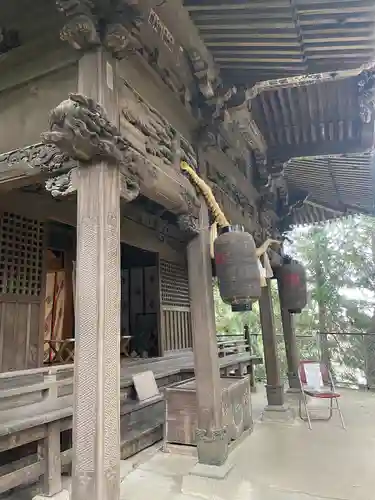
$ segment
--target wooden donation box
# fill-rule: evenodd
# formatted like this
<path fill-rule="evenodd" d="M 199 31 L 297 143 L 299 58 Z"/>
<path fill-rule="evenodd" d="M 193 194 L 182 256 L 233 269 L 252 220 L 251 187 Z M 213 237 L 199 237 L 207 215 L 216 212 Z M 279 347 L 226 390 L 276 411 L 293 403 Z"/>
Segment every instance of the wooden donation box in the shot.
<path fill-rule="evenodd" d="M 167 417 L 166 428 L 166 440 L 170 443 L 189 445 L 196 445 L 197 412 L 196 383 L 194 378 L 190 380 L 173 386 L 166 389 L 166 413 Z M 252 429 L 253 422 L 252 417 L 250 394 L 250 384 L 249 377 L 221 377 L 222 389 L 222 401 L 223 423 L 226 427 L 230 440 L 235 440 L 239 438 L 245 430 Z"/>

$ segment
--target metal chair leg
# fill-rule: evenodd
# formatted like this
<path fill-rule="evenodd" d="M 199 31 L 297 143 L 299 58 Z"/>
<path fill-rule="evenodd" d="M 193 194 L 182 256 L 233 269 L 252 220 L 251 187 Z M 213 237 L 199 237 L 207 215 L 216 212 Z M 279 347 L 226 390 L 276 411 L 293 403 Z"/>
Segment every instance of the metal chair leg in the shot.
<path fill-rule="evenodd" d="M 299 398 L 299 416 L 301 420 L 306 421 L 308 422 L 308 426 L 309 430 L 312 430 L 311 421 L 309 413 L 307 406 L 307 400 L 306 396 L 302 391 L 302 394 L 304 406 L 307 418 L 304 418 L 302 415 L 302 407 L 301 400 L 302 398 Z"/>
<path fill-rule="evenodd" d="M 339 413 L 340 418 L 343 429 L 346 430 L 345 422 L 344 421 L 343 414 L 342 414 L 338 399 L 339 398 L 335 398 L 336 402 L 337 409 Z"/>

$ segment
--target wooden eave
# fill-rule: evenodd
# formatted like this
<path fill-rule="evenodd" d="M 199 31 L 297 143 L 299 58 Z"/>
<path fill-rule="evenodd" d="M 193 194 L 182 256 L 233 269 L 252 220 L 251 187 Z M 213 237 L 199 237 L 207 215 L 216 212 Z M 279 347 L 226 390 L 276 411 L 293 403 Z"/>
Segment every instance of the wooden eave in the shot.
<path fill-rule="evenodd" d="M 288 76 L 354 68 L 371 60 L 374 54 L 375 5 L 369 0 L 291 0 L 256 0 L 252 1 L 238 0 L 184 0 L 184 4 L 198 29 L 203 40 L 213 55 L 225 78 L 232 83 L 250 85 L 259 81 Z"/>
<path fill-rule="evenodd" d="M 375 215 L 375 152 L 372 150 L 365 153 L 301 158 L 294 158 L 285 164 L 285 176 L 290 193 L 297 189 L 302 190 L 308 193 L 307 204 L 310 202 L 317 206 L 326 207 L 329 213 L 335 212 L 343 214 L 352 213 L 363 213 Z"/>
<path fill-rule="evenodd" d="M 373 145 L 373 118 L 369 124 L 364 124 L 361 117 L 361 99 L 359 87 L 360 74 L 344 78 L 323 78 L 319 80 L 302 84 L 296 81 L 294 85 L 269 87 L 258 93 L 252 101 L 253 114 L 269 146 L 269 156 L 285 161 L 292 157 L 350 153 L 362 152 Z"/>

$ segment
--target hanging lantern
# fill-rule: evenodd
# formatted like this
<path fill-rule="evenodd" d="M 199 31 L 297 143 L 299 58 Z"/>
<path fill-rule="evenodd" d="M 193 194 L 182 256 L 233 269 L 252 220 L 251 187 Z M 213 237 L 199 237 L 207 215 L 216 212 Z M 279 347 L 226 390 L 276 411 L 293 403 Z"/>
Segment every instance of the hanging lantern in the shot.
<path fill-rule="evenodd" d="M 307 303 L 307 282 L 305 268 L 298 261 L 288 258 L 284 258 L 284 265 L 279 269 L 277 274 L 282 292 L 283 307 L 285 307 L 290 313 L 300 313 Z"/>
<path fill-rule="evenodd" d="M 258 261 L 254 239 L 249 233 L 245 232 L 243 226 L 228 226 L 221 229 L 218 237 L 214 243 L 214 250 L 216 273 L 219 283 L 219 288 L 221 297 L 224 302 L 231 305 L 233 310 L 248 310 L 252 301 L 259 299 L 261 294 L 260 279 L 260 274 L 258 266 Z"/>
<path fill-rule="evenodd" d="M 250 302 L 246 303 L 240 304 L 232 304 L 232 312 L 242 312 L 251 311 L 252 309 L 252 303 Z"/>

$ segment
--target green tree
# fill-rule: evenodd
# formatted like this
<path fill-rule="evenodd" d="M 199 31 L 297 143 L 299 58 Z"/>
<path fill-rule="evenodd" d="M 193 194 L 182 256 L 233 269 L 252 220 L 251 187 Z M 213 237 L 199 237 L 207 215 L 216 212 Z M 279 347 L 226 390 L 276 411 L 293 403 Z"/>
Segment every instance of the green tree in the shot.
<path fill-rule="evenodd" d="M 360 372 L 365 372 L 368 380 L 372 379 L 375 386 L 375 337 L 369 336 L 365 337 L 353 334 L 375 333 L 375 219 L 364 216 L 353 216 L 306 228 L 298 228 L 291 232 L 290 237 L 292 242 L 285 250 L 305 265 L 308 279 L 309 300 L 308 305 L 302 313 L 296 316 L 296 330 L 301 358 L 318 358 L 320 354 L 324 361 L 331 365 L 338 379 L 348 382 L 356 382 Z M 249 325 L 250 331 L 253 335 L 253 350 L 263 355 L 258 303 L 254 303 L 252 312 L 233 313 L 230 307 L 222 302 L 216 285 L 215 290 L 216 318 L 218 332 L 222 334 L 242 334 L 245 324 Z M 276 283 L 273 282 L 272 290 L 279 355 L 282 375 L 286 374 L 286 365 L 278 296 Z M 259 374 L 264 376 L 264 368 Z"/>

